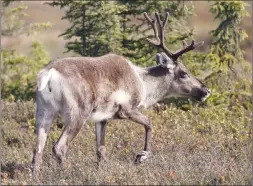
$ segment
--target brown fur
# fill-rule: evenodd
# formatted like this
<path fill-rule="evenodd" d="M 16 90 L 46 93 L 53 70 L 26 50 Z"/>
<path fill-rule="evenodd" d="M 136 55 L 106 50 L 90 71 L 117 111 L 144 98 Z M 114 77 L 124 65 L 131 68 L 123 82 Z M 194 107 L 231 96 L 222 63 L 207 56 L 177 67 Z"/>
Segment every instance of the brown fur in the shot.
<path fill-rule="evenodd" d="M 95 107 L 101 104 L 101 103 L 109 101 L 109 97 L 112 93 L 118 89 L 121 89 L 126 92 L 130 94 L 131 98 L 130 102 L 133 106 L 137 106 L 141 99 L 140 92 L 141 82 L 136 82 L 136 75 L 131 67 L 124 57 L 114 54 L 109 54 L 99 57 L 75 57 L 60 59 L 50 63 L 46 68 L 50 69 L 54 68 L 68 79 L 72 79 L 76 83 L 69 86 L 82 86 L 83 90 L 77 94 L 77 92 L 73 92 L 77 101 L 82 108 L 83 96 L 90 96 L 94 106 Z"/>

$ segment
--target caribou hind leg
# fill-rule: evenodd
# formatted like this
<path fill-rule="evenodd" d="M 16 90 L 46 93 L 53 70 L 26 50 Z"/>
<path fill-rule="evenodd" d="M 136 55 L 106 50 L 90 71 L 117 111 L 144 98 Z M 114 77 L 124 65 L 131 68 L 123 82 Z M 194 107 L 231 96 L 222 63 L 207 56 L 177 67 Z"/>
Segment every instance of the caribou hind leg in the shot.
<path fill-rule="evenodd" d="M 52 150 L 57 159 L 60 164 L 64 164 L 65 157 L 68 147 L 70 143 L 80 131 L 84 123 L 86 122 L 87 118 L 88 117 L 83 117 L 87 115 L 88 114 L 83 115 L 80 117 L 81 114 L 77 114 L 73 115 L 66 115 L 64 119 L 65 126 L 63 131 L 60 137 L 54 146 Z M 77 113 L 79 113 L 78 111 Z"/>
<path fill-rule="evenodd" d="M 98 162 L 105 160 L 106 156 L 105 155 L 106 151 L 105 144 L 105 133 L 107 122 L 107 120 L 102 120 L 104 121 L 97 122 L 95 123 L 96 139 L 97 154 Z"/>
<path fill-rule="evenodd" d="M 36 146 L 34 150 L 33 157 L 32 166 L 33 176 L 36 180 L 40 174 L 41 167 L 42 163 L 42 159 L 43 149 L 44 149 L 48 134 L 54 119 L 56 115 L 56 112 L 53 107 L 50 106 L 45 104 L 43 105 L 38 103 L 36 117 L 36 129 L 37 141 Z"/>

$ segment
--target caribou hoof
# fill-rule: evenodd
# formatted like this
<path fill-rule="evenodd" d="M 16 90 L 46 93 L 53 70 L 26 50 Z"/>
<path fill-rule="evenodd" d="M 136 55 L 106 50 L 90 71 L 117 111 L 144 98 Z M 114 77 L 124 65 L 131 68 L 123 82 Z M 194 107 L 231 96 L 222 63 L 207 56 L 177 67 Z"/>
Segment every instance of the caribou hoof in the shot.
<path fill-rule="evenodd" d="M 145 161 L 150 157 L 152 156 L 152 152 L 148 151 L 142 151 L 142 152 L 136 155 L 134 163 L 137 164 L 143 163 Z"/>
<path fill-rule="evenodd" d="M 106 150 L 105 146 L 100 146 L 97 152 L 98 162 L 102 162 L 100 161 L 105 162 L 106 162 L 106 157 L 105 153 L 106 155 Z"/>
<path fill-rule="evenodd" d="M 32 165 L 32 176 L 33 182 L 34 180 L 37 184 L 41 179 L 41 170 L 38 166 Z"/>
<path fill-rule="evenodd" d="M 41 170 L 42 158 L 42 154 L 38 153 L 37 154 L 35 150 L 33 153 L 32 166 L 31 164 L 32 176 L 33 180 L 38 183 L 40 179 L 41 180 L 42 179 L 41 174 Z"/>
<path fill-rule="evenodd" d="M 65 153 L 61 150 L 58 149 L 57 146 L 54 146 L 52 149 L 53 153 L 53 157 L 56 159 L 57 163 L 63 167 L 64 167 L 65 161 Z"/>

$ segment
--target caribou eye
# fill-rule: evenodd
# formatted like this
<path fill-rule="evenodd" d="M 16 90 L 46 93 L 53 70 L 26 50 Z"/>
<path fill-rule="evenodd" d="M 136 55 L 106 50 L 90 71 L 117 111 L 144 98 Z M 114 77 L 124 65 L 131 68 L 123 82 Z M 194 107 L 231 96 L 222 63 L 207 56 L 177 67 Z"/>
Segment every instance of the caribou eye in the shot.
<path fill-rule="evenodd" d="M 180 78 L 185 78 L 189 76 L 187 73 L 188 72 L 181 71 L 180 74 Z"/>

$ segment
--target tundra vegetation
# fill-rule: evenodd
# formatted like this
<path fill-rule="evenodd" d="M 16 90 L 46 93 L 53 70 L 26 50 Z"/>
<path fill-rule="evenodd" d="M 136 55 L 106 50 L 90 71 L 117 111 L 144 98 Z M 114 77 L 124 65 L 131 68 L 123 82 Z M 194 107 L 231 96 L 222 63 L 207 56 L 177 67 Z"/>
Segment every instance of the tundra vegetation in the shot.
<path fill-rule="evenodd" d="M 199 77 L 212 91 L 211 96 L 203 103 L 190 99 L 170 99 L 142 112 L 153 120 L 153 140 L 152 145 L 153 157 L 146 162 L 138 166 L 133 163 L 135 155 L 143 148 L 144 128 L 127 120 L 114 120 L 109 122 L 106 134 L 107 161 L 97 166 L 95 135 L 95 127 L 93 121 L 87 124 L 70 145 L 65 167 L 58 166 L 57 161 L 52 158 L 52 148 L 61 133 L 63 126 L 62 118 L 57 118 L 53 125 L 44 151 L 42 175 L 42 184 L 164 184 L 168 185 L 177 184 L 192 184 L 233 185 L 252 184 L 252 131 L 251 127 L 252 109 L 252 94 L 251 67 L 244 57 L 244 52 L 241 47 L 242 41 L 249 39 L 246 32 L 240 27 L 246 17 L 251 15 L 245 10 L 249 4 L 242 1 L 209 1 L 210 11 L 216 20 L 220 21 L 219 26 L 209 32 L 212 40 L 207 52 L 193 51 L 182 56 L 182 60 L 192 74 Z M 53 1 L 41 6 L 50 6 L 64 9 L 65 13 L 63 19 L 67 19 L 70 23 L 70 27 L 62 33 L 61 37 L 67 40 L 66 52 L 71 51 L 75 52 L 77 56 L 100 56 L 110 52 L 122 55 L 137 65 L 144 66 L 154 65 L 156 53 L 160 51 L 149 45 L 145 38 L 153 35 L 143 15 L 144 10 L 151 16 L 158 11 L 162 13 L 169 11 L 171 15 L 166 29 L 169 33 L 166 37 L 166 44 L 175 51 L 182 47 L 182 41 L 195 38 L 195 33 L 192 25 L 187 24 L 187 19 L 195 13 L 194 5 L 190 2 L 174 1 L 149 1 L 145 4 L 141 1 L 132 2 L 127 0 L 90 2 L 82 1 L 62 1 Z M 3 102 L 1 136 L 2 148 L 1 171 L 2 184 L 36 184 L 32 179 L 31 172 L 32 151 L 35 144 L 35 103 L 36 75 L 40 69 L 50 61 L 49 53 L 40 42 L 35 40 L 31 46 L 30 53 L 24 55 L 11 48 L 3 48 L 1 53 L 2 69 L 1 79 L 2 83 L 1 93 Z M 34 34 L 50 30 L 50 22 L 28 24 L 24 22 L 25 11 L 27 7 L 23 4 L 18 6 L 10 1 L 3 1 L 2 35 L 9 37 L 22 34 Z"/>

